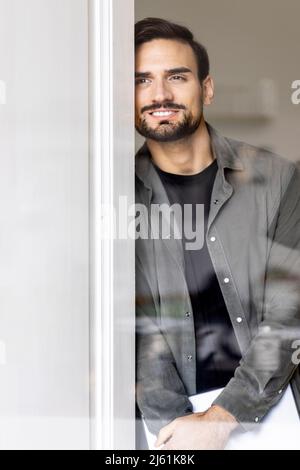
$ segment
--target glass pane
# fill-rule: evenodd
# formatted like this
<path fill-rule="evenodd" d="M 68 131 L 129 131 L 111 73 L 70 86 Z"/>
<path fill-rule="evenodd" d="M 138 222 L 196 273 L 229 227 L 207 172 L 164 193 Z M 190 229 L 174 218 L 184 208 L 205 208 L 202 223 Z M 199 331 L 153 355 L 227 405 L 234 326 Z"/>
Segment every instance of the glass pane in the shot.
<path fill-rule="evenodd" d="M 300 81 L 295 59 L 298 54 L 300 2 L 289 0 L 284 4 L 270 0 L 249 2 L 232 0 L 218 1 L 141 0 L 136 2 L 135 63 L 136 161 L 137 238 L 136 242 L 137 394 L 139 447 L 153 449 L 155 444 L 163 450 L 250 449 L 299 449 L 300 364 L 300 180 L 299 125 Z"/>
<path fill-rule="evenodd" d="M 87 0 L 0 0 L 0 156 L 1 160 L 0 185 L 1 224 L 0 251 L 1 264 L 0 271 L 1 294 L 0 303 L 0 448 L 5 449 L 55 448 L 84 449 L 89 447 L 89 296 L 88 196 L 89 192 L 88 163 L 88 6 Z"/>

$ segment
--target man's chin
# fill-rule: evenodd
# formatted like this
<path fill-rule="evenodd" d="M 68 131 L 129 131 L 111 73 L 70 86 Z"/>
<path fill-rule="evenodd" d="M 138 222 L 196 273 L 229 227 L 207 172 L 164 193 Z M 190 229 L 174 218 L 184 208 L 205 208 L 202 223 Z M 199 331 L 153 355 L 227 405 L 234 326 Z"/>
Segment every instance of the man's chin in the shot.
<path fill-rule="evenodd" d="M 172 142 L 178 140 L 183 136 L 178 134 L 180 134 L 177 129 L 172 128 L 169 124 L 170 123 L 160 123 L 160 126 L 162 126 L 160 132 L 156 129 L 146 128 L 148 129 L 142 129 L 136 128 L 137 132 L 144 137 L 158 142 Z"/>
<path fill-rule="evenodd" d="M 200 117 L 196 122 L 192 122 L 187 116 L 184 121 L 179 123 L 179 122 L 174 123 L 167 120 L 162 120 L 154 129 L 143 120 L 140 125 L 137 125 L 136 128 L 137 132 L 145 138 L 159 142 L 173 142 L 181 140 L 186 138 L 193 134 L 197 129 L 202 121 Z"/>
<path fill-rule="evenodd" d="M 146 133 L 148 134 L 143 134 L 143 138 L 144 137 L 149 140 L 153 140 L 154 141 L 163 143 L 163 142 L 167 143 L 168 142 L 174 142 L 183 138 L 182 136 L 166 134 L 160 134 Z"/>

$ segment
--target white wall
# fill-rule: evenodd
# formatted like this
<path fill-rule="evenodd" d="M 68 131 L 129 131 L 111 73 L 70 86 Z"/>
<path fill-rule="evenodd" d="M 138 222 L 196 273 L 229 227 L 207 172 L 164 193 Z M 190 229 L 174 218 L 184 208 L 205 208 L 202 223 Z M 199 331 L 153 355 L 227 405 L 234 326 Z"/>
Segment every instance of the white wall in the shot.
<path fill-rule="evenodd" d="M 157 16 L 187 25 L 195 34 L 198 39 L 206 45 L 211 59 L 212 73 L 217 85 L 240 84 L 251 86 L 263 78 L 270 78 L 274 80 L 278 88 L 279 107 L 277 116 L 272 120 L 264 122 L 260 120 L 244 121 L 212 121 L 224 134 L 255 144 L 270 147 L 291 160 L 300 160 L 299 130 L 300 118 L 300 105 L 296 106 L 291 103 L 291 84 L 295 79 L 300 79 L 299 60 L 300 28 L 299 29 L 300 4 L 299 0 L 251 0 L 211 0 L 207 1 L 195 0 L 150 0 L 136 0 L 136 20 L 149 16 Z M 215 94 L 218 100 L 218 87 Z"/>
<path fill-rule="evenodd" d="M 6 82 L 7 93 L 6 104 L 0 104 L 0 364 L 0 448 L 89 448 L 89 370 L 88 223 L 88 50 L 87 0 L 0 0 L 0 80 Z"/>

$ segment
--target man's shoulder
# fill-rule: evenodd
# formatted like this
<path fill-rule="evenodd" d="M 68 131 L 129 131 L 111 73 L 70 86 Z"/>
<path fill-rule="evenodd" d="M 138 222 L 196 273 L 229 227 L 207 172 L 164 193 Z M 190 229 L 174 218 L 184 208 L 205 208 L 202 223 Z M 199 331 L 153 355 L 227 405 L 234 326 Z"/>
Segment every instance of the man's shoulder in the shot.
<path fill-rule="evenodd" d="M 238 156 L 247 172 L 260 174 L 269 180 L 270 178 L 274 183 L 278 176 L 282 183 L 285 179 L 288 181 L 296 171 L 300 170 L 296 163 L 278 154 L 270 149 L 253 145 L 248 143 L 231 138 L 225 137 L 228 144 L 232 150 Z"/>

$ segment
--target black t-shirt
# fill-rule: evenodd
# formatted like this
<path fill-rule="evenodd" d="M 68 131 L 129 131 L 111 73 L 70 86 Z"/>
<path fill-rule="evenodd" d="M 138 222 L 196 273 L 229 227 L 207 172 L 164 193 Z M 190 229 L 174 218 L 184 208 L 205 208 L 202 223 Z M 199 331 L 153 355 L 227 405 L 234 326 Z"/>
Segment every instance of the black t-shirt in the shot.
<path fill-rule="evenodd" d="M 224 387 L 233 376 L 236 368 L 241 358 L 241 354 L 213 266 L 211 261 L 204 234 L 204 243 L 202 248 L 195 250 L 186 249 L 186 242 L 192 240 L 186 240 L 183 232 L 183 242 L 185 265 L 185 274 L 193 309 L 194 317 L 197 358 L 196 377 L 197 393 Z M 176 203 L 181 205 L 184 215 L 184 204 L 192 204 L 192 222 L 195 230 L 196 218 L 195 204 L 204 204 L 204 233 L 206 234 L 212 190 L 218 167 L 216 159 L 209 166 L 199 173 L 194 175 L 178 175 L 165 172 L 155 166 L 167 193 L 171 205 Z"/>

